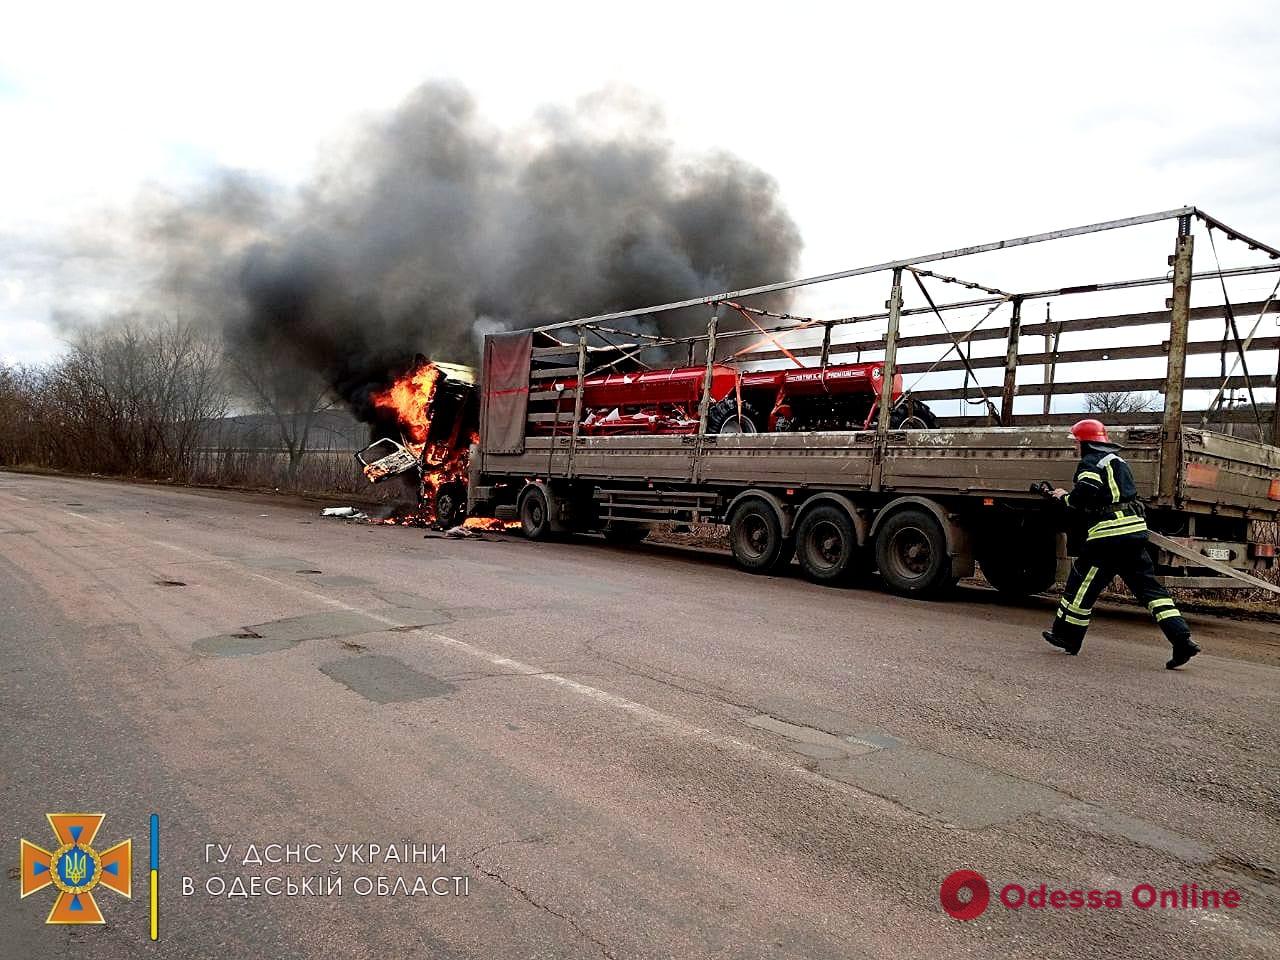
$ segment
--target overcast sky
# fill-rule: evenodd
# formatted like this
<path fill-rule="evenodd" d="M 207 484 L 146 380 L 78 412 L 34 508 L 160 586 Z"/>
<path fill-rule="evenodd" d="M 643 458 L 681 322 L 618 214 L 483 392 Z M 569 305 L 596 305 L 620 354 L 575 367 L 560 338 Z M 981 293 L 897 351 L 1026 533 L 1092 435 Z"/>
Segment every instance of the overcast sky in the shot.
<path fill-rule="evenodd" d="M 1280 243 L 1280 44 L 1274 6 L 1264 3 L 882 4 L 778 3 L 511 4 L 248 4 L 10 4 L 0 28 L 0 359 L 26 362 L 49 358 L 60 348 L 49 314 L 57 308 L 107 312 L 125 305 L 121 264 L 110 248 L 110 224 L 124 221 L 144 189 L 188 190 L 222 167 L 242 170 L 286 188 L 301 182 L 361 121 L 389 110 L 425 79 L 453 79 L 466 85 L 494 125 L 518 128 L 544 104 L 567 104 L 602 87 L 626 86 L 663 105 L 671 138 L 691 150 L 725 148 L 773 174 L 805 240 L 802 271 L 810 273 L 1192 203 L 1265 240 Z M 107 227 L 106 243 L 67 256 L 66 239 L 89 223 Z M 1173 232 L 1160 233 L 1145 275 L 1160 272 Z"/>

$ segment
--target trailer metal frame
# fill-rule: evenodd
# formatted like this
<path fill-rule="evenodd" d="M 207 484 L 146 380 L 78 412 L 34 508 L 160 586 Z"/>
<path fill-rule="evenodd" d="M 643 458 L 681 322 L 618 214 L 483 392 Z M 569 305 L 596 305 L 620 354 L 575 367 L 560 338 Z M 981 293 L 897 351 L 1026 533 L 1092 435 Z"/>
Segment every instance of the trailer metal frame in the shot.
<path fill-rule="evenodd" d="M 869 474 L 850 488 L 887 498 L 896 491 L 913 497 L 929 494 L 886 483 L 886 461 L 901 451 L 902 432 L 889 429 L 895 374 L 965 371 L 961 388 L 928 388 L 903 394 L 921 399 L 969 399 L 971 378 L 987 407 L 984 417 L 939 417 L 958 445 L 1010 445 L 1014 427 L 1039 457 L 1050 456 L 1045 426 L 1077 418 L 1078 414 L 1049 414 L 1050 397 L 1096 391 L 1150 389 L 1164 395 L 1163 410 L 1109 417 L 1142 451 L 1135 454 L 1153 469 L 1144 491 L 1153 507 L 1271 521 L 1280 520 L 1280 498 L 1258 488 L 1259 478 L 1280 465 L 1280 402 L 1273 405 L 1270 444 L 1255 444 L 1184 426 L 1184 416 L 1206 412 L 1186 409 L 1184 391 L 1266 388 L 1280 386 L 1280 373 L 1264 375 L 1249 371 L 1247 354 L 1280 349 L 1280 337 L 1234 338 L 1241 376 L 1186 378 L 1187 356 L 1226 350 L 1226 343 L 1189 339 L 1190 322 L 1259 310 L 1259 316 L 1280 311 L 1276 300 L 1191 307 L 1193 281 L 1280 273 L 1280 250 L 1257 240 L 1190 206 L 936 252 L 819 275 L 532 327 L 529 403 L 554 402 L 554 412 L 528 411 L 525 435 L 543 457 L 536 473 L 550 481 L 608 483 L 602 458 L 616 456 L 625 476 L 654 488 L 679 481 L 679 469 L 657 461 L 688 455 L 693 466 L 686 485 L 714 482 L 716 464 L 741 445 L 705 432 L 715 365 L 817 357 L 821 369 L 864 350 L 883 351 L 883 387 L 874 431 L 812 436 L 808 443 L 786 434 L 755 435 L 749 442 L 779 455 L 840 455 L 840 449 L 869 453 Z M 683 349 L 694 366 L 700 349 L 704 375 L 698 413 L 699 431 L 668 444 L 641 467 L 636 457 L 644 438 L 582 436 L 583 397 L 580 388 L 536 389 L 562 376 L 582 385 L 594 356 L 606 355 L 602 370 L 659 350 L 666 359 Z M 925 264 L 1169 221 L 1177 225 L 1167 274 L 1018 291 L 925 269 Z M 823 320 L 800 317 L 741 302 L 752 298 L 877 273 L 891 275 L 884 310 Z M 1025 305 L 1036 301 L 1165 285 L 1171 287 L 1164 310 L 1025 323 Z M 1164 357 L 1165 375 L 1121 383 L 1111 380 L 1054 382 L 1059 364 Z M 1194 222 L 1267 256 L 1269 262 L 1193 273 Z M 1153 344 L 1058 350 L 1062 333 L 1164 325 L 1168 338 Z M 627 330 L 616 322 L 697 308 L 709 310 L 705 333 L 682 336 Z M 1211 503 L 1197 487 L 1209 470 L 1227 472 L 1243 463 L 1247 487 Z M 836 328 L 884 319 L 884 337 L 843 342 L 833 337 Z M 938 304 L 924 286 L 925 279 L 984 295 Z M 938 320 L 944 332 L 902 336 L 903 317 L 929 314 Z M 985 315 L 961 334 L 946 326 L 944 313 L 986 307 Z M 899 348 L 942 345 L 947 351 L 933 361 L 898 362 Z M 822 329 L 821 344 L 787 348 L 781 341 L 791 332 Z M 903 279 L 908 272 L 923 292 L 928 306 L 904 307 Z M 1005 340 L 1003 356 L 967 356 L 972 343 Z M 1016 413 L 1016 398 L 1043 395 L 1045 414 Z M 1025 364 L 1044 367 L 1044 383 L 1018 384 L 1017 371 Z M 983 388 L 975 371 L 1002 368 L 1002 382 Z M 1183 476 L 1192 452 L 1202 459 L 1200 478 Z M 530 436 L 528 425 L 555 424 L 552 438 Z M 946 458 L 940 435 L 919 455 Z M 1028 336 L 1044 336 L 1043 352 L 1022 352 Z M 986 321 L 1007 305 L 1011 311 L 1006 325 L 990 326 Z M 573 396 L 572 423 L 563 423 L 560 401 Z M 988 436 L 954 434 L 975 427 L 1004 427 Z M 489 461 L 481 444 L 473 469 L 483 475 Z M 746 319 L 746 326 L 732 328 L 723 319 L 732 313 Z M 705 507 L 705 497 L 688 497 L 696 517 Z M 1222 421 L 1242 421 L 1241 411 L 1222 412 Z M 763 482 L 744 474 L 735 484 L 761 486 Z M 826 486 L 842 489 L 828 467 Z M 975 488 L 959 485 L 953 493 L 970 496 Z M 533 480 L 526 459 L 518 472 Z M 745 338 L 755 338 L 745 348 L 733 349 Z M 784 321 L 769 326 L 756 318 Z M 1194 536 L 1195 518 L 1186 525 Z"/>

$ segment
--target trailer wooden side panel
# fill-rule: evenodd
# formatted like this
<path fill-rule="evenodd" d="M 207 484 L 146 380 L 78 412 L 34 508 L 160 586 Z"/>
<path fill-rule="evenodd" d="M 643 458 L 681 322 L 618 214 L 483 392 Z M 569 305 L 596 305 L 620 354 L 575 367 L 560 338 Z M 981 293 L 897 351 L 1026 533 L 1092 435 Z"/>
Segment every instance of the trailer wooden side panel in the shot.
<path fill-rule="evenodd" d="M 1184 429 L 1182 433 L 1184 462 L 1181 480 L 1181 496 L 1188 506 L 1199 505 L 1213 510 L 1264 515 L 1273 519 L 1280 515 L 1280 448 L 1205 430 Z"/>
<path fill-rule="evenodd" d="M 575 477 L 596 480 L 622 479 L 687 483 L 693 480 L 694 440 L 692 436 L 642 435 L 610 437 L 579 437 L 573 463 Z"/>
<path fill-rule="evenodd" d="M 570 461 L 570 437 L 543 437 L 529 437 L 523 454 L 481 453 L 483 474 L 531 477 L 574 478 L 599 482 L 651 483 L 729 488 L 760 487 L 860 492 L 872 490 L 875 473 L 875 435 L 874 431 L 737 435 L 580 437 Z M 1041 480 L 1068 487 L 1077 461 L 1071 444 L 1060 426 L 1040 427 L 993 427 L 891 432 L 886 435 L 880 487 L 885 494 L 916 493 L 938 497 L 1031 497 L 1029 485 Z M 1159 428 L 1137 426 L 1113 428 L 1112 434 L 1134 474 L 1140 496 L 1152 506 L 1280 520 L 1280 448 L 1201 430 L 1183 430 L 1179 504 L 1164 503 L 1158 495 L 1161 449 Z"/>
<path fill-rule="evenodd" d="M 870 431 L 706 436 L 696 465 L 699 482 L 711 485 L 788 487 L 846 491 L 867 490 L 871 484 L 875 433 Z"/>
<path fill-rule="evenodd" d="M 1071 442 L 1061 427 L 1005 428 L 992 427 L 951 430 L 891 432 L 886 439 L 883 485 L 886 490 L 921 493 L 1002 496 L 1026 494 L 1031 483 L 1043 480 L 1068 488 L 1077 462 Z M 1133 470 L 1141 497 L 1148 498 L 1155 494 L 1159 471 L 1159 432 L 1152 429 L 1113 430 L 1114 439 L 1124 447 L 1122 454 Z"/>

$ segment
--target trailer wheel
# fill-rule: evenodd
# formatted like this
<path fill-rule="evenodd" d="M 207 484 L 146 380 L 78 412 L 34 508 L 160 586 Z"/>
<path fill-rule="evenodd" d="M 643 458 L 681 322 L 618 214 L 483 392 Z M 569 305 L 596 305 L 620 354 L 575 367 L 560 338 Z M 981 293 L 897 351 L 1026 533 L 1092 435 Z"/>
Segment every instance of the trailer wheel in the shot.
<path fill-rule="evenodd" d="M 527 539 L 536 541 L 549 539 L 551 532 L 551 513 L 549 501 L 543 488 L 537 484 L 529 484 L 522 492 L 519 500 L 518 511 L 523 531 Z"/>
<path fill-rule="evenodd" d="M 758 497 L 749 497 L 738 504 L 729 520 L 731 549 L 736 562 L 742 569 L 755 573 L 771 573 L 785 568 L 794 554 L 794 541 L 784 537 L 779 519 L 772 506 Z"/>
<path fill-rule="evenodd" d="M 828 584 L 850 579 L 860 570 L 862 556 L 852 520 L 842 508 L 833 504 L 819 504 L 806 511 L 797 527 L 795 539 L 797 557 L 804 576 L 814 582 Z"/>
<path fill-rule="evenodd" d="M 708 408 L 706 432 L 710 434 L 755 434 L 759 432 L 760 416 L 753 406 L 744 400 L 739 411 L 736 396 L 730 395 Z"/>
<path fill-rule="evenodd" d="M 892 591 L 907 596 L 935 596 L 953 587 L 956 581 L 951 572 L 951 560 L 948 554 L 946 536 L 937 518 L 928 511 L 908 508 L 894 513 L 883 522 L 876 534 L 876 561 L 882 578 Z"/>

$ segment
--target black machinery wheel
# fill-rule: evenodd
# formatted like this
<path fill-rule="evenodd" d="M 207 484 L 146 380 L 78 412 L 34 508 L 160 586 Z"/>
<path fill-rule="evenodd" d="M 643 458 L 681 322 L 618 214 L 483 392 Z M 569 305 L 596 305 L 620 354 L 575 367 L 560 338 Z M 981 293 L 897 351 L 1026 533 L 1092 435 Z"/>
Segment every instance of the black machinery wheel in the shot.
<path fill-rule="evenodd" d="M 881 576 L 892 591 L 907 596 L 918 597 L 935 596 L 953 587 L 956 581 L 951 572 L 951 561 L 947 551 L 946 536 L 938 519 L 930 512 L 922 509 L 906 508 L 894 513 L 883 522 L 876 534 L 876 560 Z"/>
<path fill-rule="evenodd" d="M 891 410 L 890 421 L 890 427 L 895 430 L 924 429 L 937 429 L 937 419 L 929 407 L 923 401 L 915 400 L 912 396 L 907 396 Z"/>
<path fill-rule="evenodd" d="M 736 396 L 731 394 L 708 408 L 706 432 L 710 434 L 755 434 L 760 432 L 761 417 L 751 404 L 743 401 L 740 412 Z"/>
<path fill-rule="evenodd" d="M 795 533 L 796 555 L 805 577 L 817 583 L 834 583 L 850 579 L 862 566 L 862 550 L 859 546 L 853 522 L 845 510 L 833 503 L 823 503 L 806 510 L 798 525 Z"/>
<path fill-rule="evenodd" d="M 520 495 L 518 511 L 524 534 L 530 540 L 547 540 L 551 534 L 551 513 L 549 501 L 543 488 L 536 484 L 529 484 Z"/>
<path fill-rule="evenodd" d="M 755 573 L 771 573 L 785 568 L 792 558 L 795 542 L 783 536 L 779 519 L 771 504 L 758 497 L 749 497 L 735 507 L 729 521 L 731 547 L 735 560 L 742 569 Z"/>

